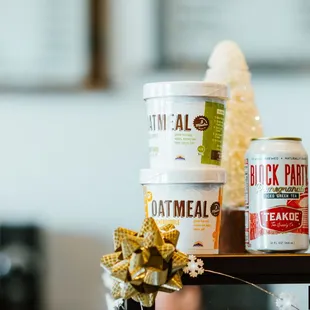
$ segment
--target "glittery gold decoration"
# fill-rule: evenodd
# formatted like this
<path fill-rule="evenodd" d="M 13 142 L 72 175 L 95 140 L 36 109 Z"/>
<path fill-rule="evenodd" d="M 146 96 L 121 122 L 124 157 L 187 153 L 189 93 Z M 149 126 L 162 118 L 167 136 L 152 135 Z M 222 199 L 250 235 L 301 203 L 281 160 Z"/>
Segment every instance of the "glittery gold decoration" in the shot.
<path fill-rule="evenodd" d="M 138 233 L 124 228 L 119 228 L 114 231 L 114 245 L 115 253 L 109 254 L 102 257 L 101 262 L 102 267 L 109 272 L 115 281 L 112 290 L 112 296 L 116 299 L 122 298 L 127 299 L 131 298 L 138 302 L 145 307 L 149 307 L 153 305 L 158 291 L 169 292 L 179 291 L 182 287 L 181 275 L 188 261 L 187 255 L 176 250 L 179 233 L 172 224 L 163 226 L 159 229 L 153 218 L 146 218 L 143 223 L 141 229 Z"/>
<path fill-rule="evenodd" d="M 244 157 L 252 138 L 263 137 L 263 132 L 261 120 L 255 103 L 254 92 L 251 83 L 251 75 L 244 56 L 241 50 L 235 42 L 227 41 L 223 41 L 217 45 L 209 59 L 209 68 L 206 73 L 205 81 L 212 82 L 224 83 L 228 85 L 230 89 L 230 97 L 226 105 L 226 112 L 224 128 L 224 138 L 221 164 L 227 173 L 227 180 L 224 188 L 223 203 L 223 207 L 242 207 L 245 205 L 244 196 Z"/>
<path fill-rule="evenodd" d="M 231 98 L 227 103 L 226 122 L 225 120 L 222 165 L 227 170 L 227 181 L 224 188 L 223 203 L 224 206 L 233 207 L 242 207 L 245 205 L 244 196 L 244 160 L 245 154 L 249 147 L 252 138 L 262 137 L 263 133 L 259 115 L 252 96 L 244 94 L 253 92 L 251 88 L 237 89 L 234 87 L 231 91 Z"/>

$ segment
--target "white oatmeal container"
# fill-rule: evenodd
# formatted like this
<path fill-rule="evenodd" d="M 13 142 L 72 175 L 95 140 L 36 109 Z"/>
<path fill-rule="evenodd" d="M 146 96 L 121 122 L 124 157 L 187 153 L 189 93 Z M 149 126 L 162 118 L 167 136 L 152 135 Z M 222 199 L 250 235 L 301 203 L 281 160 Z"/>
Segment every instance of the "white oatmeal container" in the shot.
<path fill-rule="evenodd" d="M 209 165 L 220 165 L 221 159 L 225 112 L 225 103 L 228 93 L 226 85 L 199 81 L 195 82 L 168 82 L 152 83 L 144 85 L 144 99 L 146 103 L 148 121 L 150 165 L 151 168 L 200 168 Z"/>
<path fill-rule="evenodd" d="M 178 244 L 178 249 L 188 254 L 200 255 L 209 254 L 218 254 L 219 250 L 219 240 L 221 216 L 222 196 L 222 189 L 225 182 L 226 175 L 224 169 L 215 166 L 200 170 L 189 169 L 185 170 L 143 169 L 140 173 L 140 182 L 143 186 L 144 196 L 145 213 L 146 217 L 153 217 L 159 226 L 166 224 L 173 224 L 180 233 Z"/>
<path fill-rule="evenodd" d="M 307 153 L 302 144 L 300 138 L 282 137 L 253 139 L 251 143 L 245 159 L 245 179 L 246 221 L 245 225 L 246 237 L 246 247 L 249 252 L 303 252 L 307 250 L 309 245 L 308 226 L 308 158 Z"/>

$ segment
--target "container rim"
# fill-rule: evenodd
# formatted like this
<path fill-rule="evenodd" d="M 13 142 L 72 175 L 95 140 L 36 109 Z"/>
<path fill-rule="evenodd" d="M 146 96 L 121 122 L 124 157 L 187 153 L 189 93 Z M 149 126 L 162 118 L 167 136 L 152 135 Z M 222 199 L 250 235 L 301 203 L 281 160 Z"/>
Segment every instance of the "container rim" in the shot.
<path fill-rule="evenodd" d="M 144 85 L 143 90 L 143 96 L 144 100 L 153 98 L 168 97 L 183 96 L 204 97 L 217 98 L 223 100 L 228 99 L 228 86 L 225 84 L 205 82 L 205 81 L 170 81 L 166 82 L 162 82 L 148 83 Z"/>
<path fill-rule="evenodd" d="M 147 184 L 226 184 L 226 172 L 224 168 L 218 167 L 213 166 L 199 169 L 140 169 L 140 182 L 142 185 Z"/>

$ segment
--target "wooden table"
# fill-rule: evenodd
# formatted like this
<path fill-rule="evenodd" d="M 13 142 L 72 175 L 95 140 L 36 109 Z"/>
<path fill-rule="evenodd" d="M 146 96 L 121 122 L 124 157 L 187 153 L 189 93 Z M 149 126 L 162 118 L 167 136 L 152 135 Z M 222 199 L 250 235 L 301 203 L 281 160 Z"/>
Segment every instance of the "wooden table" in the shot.
<path fill-rule="evenodd" d="M 211 255 L 204 257 L 200 257 L 204 262 L 204 268 L 228 274 L 256 284 L 310 284 L 310 254 L 284 254 L 262 255 L 240 254 L 234 255 Z M 209 273 L 205 273 L 196 278 L 192 278 L 185 274 L 182 278 L 184 285 L 210 285 L 233 284 L 243 284 L 233 279 Z M 140 305 L 130 300 L 127 304 L 126 310 L 141 310 Z M 308 301 L 310 298 L 310 287 L 309 285 L 308 296 Z M 156 309 L 154 307 L 144 309 Z M 310 309 L 310 303 L 308 308 Z"/>

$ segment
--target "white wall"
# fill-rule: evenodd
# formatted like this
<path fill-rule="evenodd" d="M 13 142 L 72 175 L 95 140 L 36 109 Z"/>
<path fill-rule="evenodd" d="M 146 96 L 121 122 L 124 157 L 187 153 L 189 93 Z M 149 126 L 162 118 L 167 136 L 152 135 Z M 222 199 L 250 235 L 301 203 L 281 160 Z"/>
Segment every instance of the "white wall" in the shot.
<path fill-rule="evenodd" d="M 2 217 L 15 219 L 35 219 L 45 224 L 52 229 L 60 229 L 71 232 L 91 231 L 95 232 L 102 227 L 102 223 L 118 215 L 115 210 L 121 210 L 124 215 L 131 215 L 130 208 L 124 207 L 127 201 L 134 201 L 140 189 L 137 185 L 139 167 L 147 165 L 147 151 L 143 104 L 138 95 L 106 94 L 81 94 L 74 95 L 49 95 L 1 96 L 0 116 L 1 166 L 0 188 L 1 210 Z M 88 221 L 96 210 L 97 220 L 90 225 Z M 132 222 L 130 217 L 125 223 Z"/>
<path fill-rule="evenodd" d="M 148 70 L 157 63 L 158 52 L 158 48 L 156 40 L 157 30 L 156 23 L 158 22 L 156 12 L 156 0 L 110 0 L 108 6 L 108 18 L 109 22 L 108 37 L 108 62 L 109 78 L 116 84 L 128 83 L 138 73 Z"/>
<path fill-rule="evenodd" d="M 309 33 L 307 25 L 309 21 L 309 5 L 306 1 L 284 0 L 272 0 L 272 7 L 269 0 L 252 1 L 242 0 L 230 1 L 220 0 L 216 1 L 194 0 L 170 0 L 165 2 L 167 10 L 166 15 L 169 16 L 166 41 L 168 58 L 180 64 L 186 62 L 205 63 L 214 46 L 221 40 L 229 39 L 238 42 L 248 59 L 259 63 L 263 61 L 270 63 L 281 63 L 288 61 L 300 63 L 302 60 L 309 63 L 310 48 Z"/>
<path fill-rule="evenodd" d="M 9 221 L 36 221 L 46 229 L 48 262 L 47 277 L 48 291 L 47 300 L 50 310 L 103 310 L 99 262 L 101 254 L 112 251 L 112 230 L 118 226 L 138 229 L 143 217 L 142 193 L 138 178 L 139 169 L 148 166 L 147 131 L 144 106 L 141 97 L 142 84 L 146 80 L 166 80 L 176 78 L 174 74 L 166 74 L 146 77 L 141 81 L 131 83 L 125 90 L 106 93 L 48 95 L 50 94 L 0 95 L 0 222 Z M 310 77 L 293 76 L 289 78 L 281 77 L 255 76 L 254 81 L 258 104 L 265 127 L 266 135 L 290 135 L 303 137 L 305 147 L 310 151 L 309 117 Z M 201 77 L 178 74 L 177 79 L 198 79 Z"/>
<path fill-rule="evenodd" d="M 138 93 L 129 95 L 101 95 L 97 94 L 0 96 L 0 140 L 2 145 L 0 155 L 0 222 L 8 221 L 19 222 L 34 220 L 45 228 L 47 237 L 47 302 L 50 310 L 87 310 L 104 309 L 101 295 L 100 262 L 101 255 L 112 251 L 112 230 L 119 225 L 135 228 L 143 217 L 142 194 L 138 178 L 139 168 L 147 166 L 147 151 L 143 104 Z"/>
<path fill-rule="evenodd" d="M 1 47 L 0 62 L 0 86 L 16 86 L 20 87 L 39 86 L 56 86 L 69 87 L 73 85 L 81 85 L 88 75 L 90 65 L 88 44 L 89 40 L 88 27 L 89 23 L 89 0 L 30 0 L 26 2 L 22 0 L 0 0 L 0 43 Z"/>

